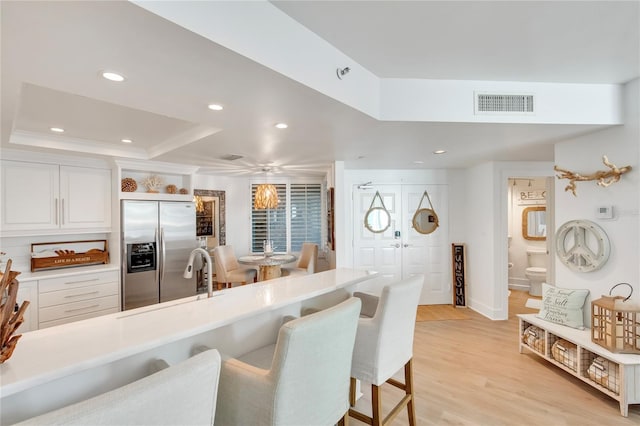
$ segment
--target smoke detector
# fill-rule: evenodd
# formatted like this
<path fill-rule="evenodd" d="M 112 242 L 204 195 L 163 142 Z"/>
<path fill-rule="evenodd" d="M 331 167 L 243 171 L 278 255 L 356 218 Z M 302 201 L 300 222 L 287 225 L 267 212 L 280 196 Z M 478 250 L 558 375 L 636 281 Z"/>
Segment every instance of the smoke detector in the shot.
<path fill-rule="evenodd" d="M 232 154 L 228 154 L 221 157 L 219 158 L 223 160 L 232 161 L 237 160 L 243 158 L 243 156 L 241 155 Z"/>

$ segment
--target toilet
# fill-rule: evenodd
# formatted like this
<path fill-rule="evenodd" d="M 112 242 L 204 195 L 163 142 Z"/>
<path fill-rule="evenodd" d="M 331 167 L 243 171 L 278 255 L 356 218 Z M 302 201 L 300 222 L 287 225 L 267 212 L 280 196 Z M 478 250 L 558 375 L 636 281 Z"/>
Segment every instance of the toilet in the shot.
<path fill-rule="evenodd" d="M 533 248 L 531 247 L 526 250 L 527 256 L 527 264 L 528 266 L 525 270 L 525 276 L 530 280 L 530 285 L 529 294 L 533 296 L 542 296 L 542 283 L 546 281 L 547 263 L 547 256 L 546 249 L 542 248 Z"/>

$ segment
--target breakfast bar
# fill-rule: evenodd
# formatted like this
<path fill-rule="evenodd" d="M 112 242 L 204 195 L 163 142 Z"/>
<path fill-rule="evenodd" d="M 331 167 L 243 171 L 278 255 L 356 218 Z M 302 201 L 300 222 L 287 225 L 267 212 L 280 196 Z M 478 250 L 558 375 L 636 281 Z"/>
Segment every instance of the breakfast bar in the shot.
<path fill-rule="evenodd" d="M 366 290 L 368 282 L 377 275 L 368 271 L 340 268 L 302 277 L 285 277 L 216 292 L 213 297 L 200 296 L 186 298 L 26 333 L 22 336 L 12 357 L 0 367 L 0 388 L 1 424 L 10 424 L 91 397 L 134 381 L 147 375 L 149 362 L 161 358 L 171 364 L 187 359 L 196 345 L 204 345 L 219 349 L 221 353 L 232 356 L 255 349 L 274 339 L 285 315 L 299 315 L 302 307 L 325 308 L 346 299 L 355 291 Z"/>

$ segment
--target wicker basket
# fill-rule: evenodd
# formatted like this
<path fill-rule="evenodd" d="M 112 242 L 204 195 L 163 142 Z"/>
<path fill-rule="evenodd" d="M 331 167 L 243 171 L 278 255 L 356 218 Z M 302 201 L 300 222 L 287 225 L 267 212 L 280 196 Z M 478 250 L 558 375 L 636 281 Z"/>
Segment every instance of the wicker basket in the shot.
<path fill-rule="evenodd" d="M 596 357 L 588 368 L 587 372 L 590 379 L 617 394 L 620 389 L 620 376 L 619 367 L 617 364 L 602 357 Z"/>
<path fill-rule="evenodd" d="M 544 330 L 538 327 L 532 325 L 532 326 L 527 327 L 523 333 L 523 342 L 528 346 L 536 350 L 537 352 L 544 353 L 545 341 Z"/>
<path fill-rule="evenodd" d="M 563 339 L 559 339 L 554 342 L 551 349 L 551 353 L 554 359 L 562 364 L 566 366 L 574 371 L 577 371 L 577 364 L 578 360 L 577 351 L 577 345 L 574 344 Z"/>

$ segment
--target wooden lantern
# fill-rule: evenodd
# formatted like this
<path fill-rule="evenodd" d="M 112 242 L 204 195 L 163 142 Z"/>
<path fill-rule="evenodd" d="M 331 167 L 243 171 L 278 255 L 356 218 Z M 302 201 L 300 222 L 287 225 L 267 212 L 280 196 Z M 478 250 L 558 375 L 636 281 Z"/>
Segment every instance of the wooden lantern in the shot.
<path fill-rule="evenodd" d="M 591 302 L 592 320 L 592 324 L 591 333 L 593 342 L 615 353 L 619 353 L 640 354 L 640 306 L 628 302 L 634 289 L 627 283 L 619 283 L 612 287 L 610 294 L 599 299 Z M 619 285 L 628 285 L 632 292 L 627 297 L 619 296 L 611 296 L 611 291 Z"/>

